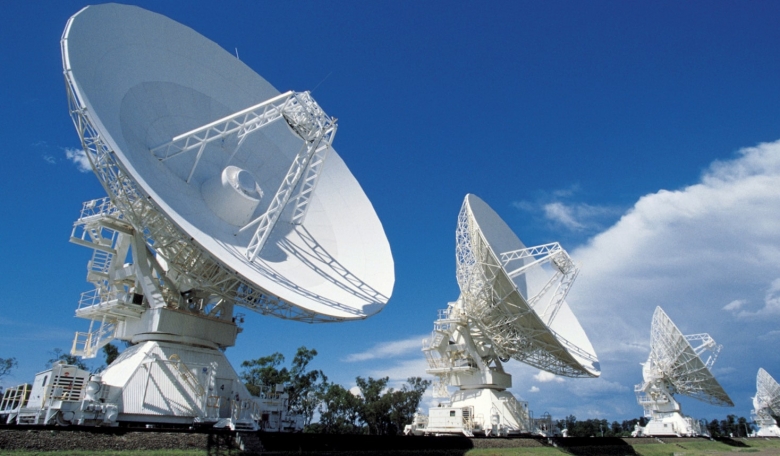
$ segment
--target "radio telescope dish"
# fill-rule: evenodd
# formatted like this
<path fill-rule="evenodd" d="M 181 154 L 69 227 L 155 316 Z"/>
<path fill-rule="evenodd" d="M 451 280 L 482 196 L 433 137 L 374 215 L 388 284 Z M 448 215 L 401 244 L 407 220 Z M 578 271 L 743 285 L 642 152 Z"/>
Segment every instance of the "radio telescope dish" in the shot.
<path fill-rule="evenodd" d="M 677 393 L 718 406 L 734 406 L 732 400 L 713 376 L 711 370 L 722 347 L 716 344 L 713 338 L 706 334 L 683 335 L 662 309 L 658 306 L 654 312 L 651 328 L 651 351 L 647 362 L 643 364 L 643 383 L 635 386 L 638 403 L 644 407 L 646 417 L 651 418 L 646 427 L 636 431 L 638 435 L 667 435 L 690 436 L 702 435 L 702 430 L 698 422 L 681 414 L 680 405 L 673 397 Z M 709 352 L 707 359 L 703 359 L 705 352 Z"/>
<path fill-rule="evenodd" d="M 469 193 L 465 199 L 458 220 L 456 255 L 457 265 L 456 275 L 468 315 L 490 340 L 497 355 L 502 358 L 511 358 L 558 375 L 570 377 L 599 377 L 600 365 L 590 341 L 565 300 L 567 294 L 579 270 L 558 243 L 527 248 L 497 214 L 483 200 Z"/>
<path fill-rule="evenodd" d="M 238 59 L 192 29 L 156 13 L 133 6 L 110 4 L 85 7 L 68 20 L 61 41 L 62 59 L 71 115 L 93 170 L 110 197 L 87 202 L 74 226 L 71 242 L 94 249 L 86 277 L 96 288 L 83 294 L 75 315 L 92 321 L 89 332 L 77 333 L 71 353 L 89 358 L 114 338 L 134 343 L 98 377 L 87 403 L 77 406 L 80 414 L 51 412 L 40 425 L 61 422 L 107 424 L 132 421 L 190 425 L 195 422 L 269 429 L 295 429 L 297 424 L 276 414 L 276 423 L 262 422 L 264 403 L 255 403 L 221 351 L 233 345 L 243 320 L 234 310 L 235 305 L 278 317 L 308 322 L 336 322 L 366 318 L 379 312 L 388 301 L 394 282 L 393 260 L 384 230 L 367 196 L 332 146 L 337 124 L 307 92 L 280 92 Z"/>
<path fill-rule="evenodd" d="M 756 395 L 753 399 L 753 404 L 754 408 L 752 417 L 758 426 L 757 436 L 766 437 L 780 437 L 780 427 L 778 427 L 775 417 L 780 416 L 780 384 L 769 374 L 763 368 L 759 368 L 757 376 L 757 381 L 756 385 L 757 391 Z"/>
<path fill-rule="evenodd" d="M 337 122 L 325 114 L 308 93 L 281 93 L 241 61 L 200 34 L 163 16 L 135 7 L 114 4 L 86 7 L 69 22 L 62 39 L 63 64 L 78 128 L 86 129 L 87 145 L 97 175 L 127 222 L 146 235 L 148 246 L 166 261 L 169 269 L 218 297 L 265 314 L 311 322 L 361 319 L 381 311 L 392 291 L 394 274 L 391 252 L 381 224 L 371 204 L 352 174 L 331 145 Z"/>
<path fill-rule="evenodd" d="M 503 435 L 534 432 L 546 435 L 551 428 L 551 423 L 532 419 L 526 403 L 517 401 L 506 389 L 512 387 L 511 376 L 504 371 L 502 363 L 514 359 L 557 375 L 572 377 L 599 377 L 600 366 L 594 350 L 584 331 L 565 300 L 579 269 L 558 242 L 527 248 L 499 216 L 481 199 L 469 193 L 465 198 L 459 214 L 456 235 L 456 274 L 461 296 L 438 314 L 432 337 L 422 345 L 430 366 L 425 372 L 437 376 L 433 394 L 439 397 L 449 397 L 450 406 L 430 408 L 430 416 L 411 425 L 409 432 L 435 434 L 460 433 L 470 436 L 479 433 L 487 435 Z M 450 396 L 447 387 L 451 385 L 460 389 Z M 451 420 L 453 416 L 462 417 L 463 421 Z"/>

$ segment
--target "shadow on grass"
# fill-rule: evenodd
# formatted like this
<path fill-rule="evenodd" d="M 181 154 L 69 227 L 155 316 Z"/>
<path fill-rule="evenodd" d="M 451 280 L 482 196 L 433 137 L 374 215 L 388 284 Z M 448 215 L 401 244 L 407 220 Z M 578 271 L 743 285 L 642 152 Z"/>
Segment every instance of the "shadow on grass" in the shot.
<path fill-rule="evenodd" d="M 739 447 L 746 448 L 750 446 L 745 443 L 728 437 L 717 437 L 713 439 L 724 444 L 734 447 Z"/>
<path fill-rule="evenodd" d="M 580 456 L 599 456 L 603 455 L 608 456 L 623 456 L 628 455 L 635 456 L 639 456 L 631 445 L 630 445 L 621 438 L 611 437 L 588 438 L 584 437 L 571 437 L 567 438 L 557 438 L 551 439 L 555 446 L 569 454 Z"/>
<path fill-rule="evenodd" d="M 471 439 L 459 436 L 441 437 L 387 436 L 312 434 L 265 434 L 261 433 L 257 435 L 262 446 L 262 453 L 291 454 L 309 454 L 334 453 L 341 455 L 357 454 L 361 455 L 380 454 L 421 454 L 435 456 L 462 456 L 474 447 Z"/>

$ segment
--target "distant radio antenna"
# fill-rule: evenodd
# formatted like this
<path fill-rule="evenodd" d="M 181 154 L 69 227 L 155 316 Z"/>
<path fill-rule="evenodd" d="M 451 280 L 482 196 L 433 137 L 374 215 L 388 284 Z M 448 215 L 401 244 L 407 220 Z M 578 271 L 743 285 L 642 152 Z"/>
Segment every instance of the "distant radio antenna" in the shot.
<path fill-rule="evenodd" d="M 552 432 L 552 422 L 548 414 L 535 419 L 528 410 L 528 404 L 517 400 L 507 389 L 512 388 L 512 377 L 502 365 L 512 359 L 557 375 L 576 378 L 596 378 L 601 374 L 599 361 L 587 336 L 565 299 L 579 269 L 558 242 L 527 248 L 503 220 L 483 200 L 469 193 L 465 198 L 459 214 L 456 232 L 456 274 L 461 296 L 440 312 L 431 337 L 422 344 L 429 366 L 427 373 L 435 376 L 434 396 L 448 399 L 448 405 L 430 408 L 428 415 L 417 414 L 406 433 L 436 435 L 449 434 L 503 436 L 531 433 L 547 436 Z M 449 386 L 459 388 L 450 395 Z"/>
<path fill-rule="evenodd" d="M 756 395 L 753 399 L 754 411 L 753 409 L 752 417 L 759 428 L 756 435 L 760 437 L 780 437 L 780 428 L 778 427 L 774 417 L 780 416 L 780 384 L 767 372 L 762 368 L 760 368 L 757 377 L 757 391 Z"/>
<path fill-rule="evenodd" d="M 713 405 L 734 407 L 734 403 L 711 373 L 711 369 L 722 347 L 716 343 L 709 334 L 683 335 L 663 310 L 658 306 L 654 313 L 651 326 L 651 351 L 647 361 L 643 365 L 643 382 L 635 387 L 638 403 L 644 407 L 646 417 L 651 419 L 646 426 L 634 428 L 633 436 L 682 436 L 693 437 L 707 434 L 707 430 L 697 421 L 682 414 L 680 405 L 673 396 L 678 393 Z"/>

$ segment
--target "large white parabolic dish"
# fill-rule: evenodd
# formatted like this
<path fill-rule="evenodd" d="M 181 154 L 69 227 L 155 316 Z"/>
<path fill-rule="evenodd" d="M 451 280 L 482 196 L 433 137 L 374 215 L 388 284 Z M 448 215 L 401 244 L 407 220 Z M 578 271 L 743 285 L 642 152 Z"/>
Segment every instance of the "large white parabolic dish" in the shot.
<path fill-rule="evenodd" d="M 459 216 L 457 274 L 459 286 L 467 304 L 469 316 L 492 341 L 494 350 L 502 357 L 508 357 L 556 374 L 571 377 L 596 377 L 600 375 L 600 365 L 594 350 L 584 330 L 566 302 L 563 301 L 554 320 L 547 326 L 527 300 L 543 288 L 545 280 L 531 272 L 512 278 L 508 271 L 530 259 L 519 259 L 504 265 L 500 259 L 502 253 L 515 251 L 527 248 L 495 211 L 476 195 L 468 194 L 465 199 Z"/>
<path fill-rule="evenodd" d="M 679 393 L 714 405 L 725 406 L 735 406 L 732 400 L 712 374 L 709 367 L 692 346 L 689 340 L 701 340 L 715 342 L 706 334 L 685 336 L 661 308 L 657 307 L 654 312 L 651 328 L 651 351 L 648 362 L 655 368 L 660 370 L 667 379 Z M 714 358 L 707 364 L 712 365 Z"/>
<path fill-rule="evenodd" d="M 196 156 L 193 152 L 163 162 L 150 151 L 181 134 L 275 97 L 281 93 L 237 58 L 193 30 L 166 17 L 134 6 L 110 4 L 86 7 L 70 19 L 62 38 L 63 63 L 77 128 L 96 141 L 84 140 L 99 179 L 123 214 L 167 267 L 214 295 L 262 313 L 311 322 L 362 319 L 379 312 L 387 302 L 395 284 L 392 254 L 381 223 L 359 184 L 334 149 L 327 157 L 303 223 L 296 225 L 284 213 L 254 261 L 247 259 L 246 251 L 254 230 L 238 232 L 240 226 L 225 221 L 205 203 L 203 186 L 231 164 L 249 172 L 265 194 L 252 215 L 253 219 L 264 213 L 302 143 L 283 120 L 252 134 L 237 150 L 234 137 L 206 145 L 194 175 L 186 182 Z M 102 154 L 94 154 L 92 148 L 101 148 Z"/>

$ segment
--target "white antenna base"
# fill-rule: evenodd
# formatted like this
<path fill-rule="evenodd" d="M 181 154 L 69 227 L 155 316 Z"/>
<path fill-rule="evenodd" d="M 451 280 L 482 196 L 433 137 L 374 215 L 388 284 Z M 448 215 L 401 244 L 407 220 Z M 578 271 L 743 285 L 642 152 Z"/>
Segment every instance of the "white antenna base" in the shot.
<path fill-rule="evenodd" d="M 672 412 L 665 414 L 660 414 L 652 418 L 645 427 L 639 427 L 638 425 L 632 433 L 633 437 L 651 436 L 656 437 L 686 437 L 709 436 L 706 427 L 702 427 L 700 422 L 692 418 L 685 416 L 679 412 Z"/>

